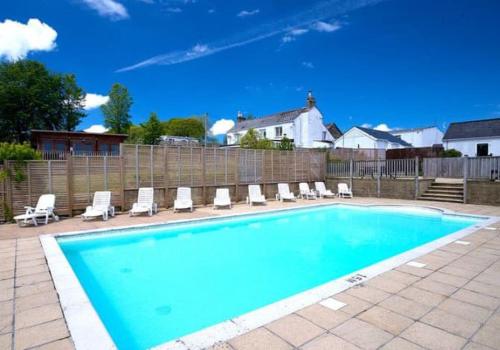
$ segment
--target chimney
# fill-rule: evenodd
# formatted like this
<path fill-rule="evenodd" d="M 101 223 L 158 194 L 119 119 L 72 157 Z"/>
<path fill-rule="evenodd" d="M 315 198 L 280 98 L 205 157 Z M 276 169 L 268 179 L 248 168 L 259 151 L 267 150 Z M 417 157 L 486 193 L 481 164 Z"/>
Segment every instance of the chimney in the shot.
<path fill-rule="evenodd" d="M 247 119 L 242 115 L 244 114 L 240 111 L 238 111 L 237 118 L 237 123 L 239 123 L 244 121 Z"/>
<path fill-rule="evenodd" d="M 309 90 L 307 97 L 307 107 L 310 108 L 317 106 L 316 105 L 316 101 L 313 95 L 311 90 Z"/>

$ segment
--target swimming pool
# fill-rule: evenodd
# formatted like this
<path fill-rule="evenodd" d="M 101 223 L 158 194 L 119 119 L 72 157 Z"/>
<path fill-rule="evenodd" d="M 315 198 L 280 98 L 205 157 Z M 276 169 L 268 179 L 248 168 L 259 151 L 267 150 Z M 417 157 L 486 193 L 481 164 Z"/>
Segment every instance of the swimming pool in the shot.
<path fill-rule="evenodd" d="M 318 286 L 378 262 L 476 224 L 482 219 L 459 216 L 444 215 L 437 211 L 399 208 L 331 205 L 254 215 L 119 231 L 115 233 L 59 237 L 58 243 L 99 316 L 119 349 L 146 349 L 197 331 Z"/>

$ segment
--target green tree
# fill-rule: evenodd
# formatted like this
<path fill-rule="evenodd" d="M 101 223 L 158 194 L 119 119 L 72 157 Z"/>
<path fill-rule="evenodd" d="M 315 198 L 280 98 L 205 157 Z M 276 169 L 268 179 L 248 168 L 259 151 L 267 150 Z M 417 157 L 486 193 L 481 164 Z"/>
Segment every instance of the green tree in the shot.
<path fill-rule="evenodd" d="M 138 125 L 131 125 L 128 132 L 128 136 L 125 142 L 129 144 L 143 144 L 144 142 L 144 129 L 142 126 Z"/>
<path fill-rule="evenodd" d="M 59 74 L 49 72 L 42 63 L 29 60 L 19 60 L 21 61 L 0 63 L 0 141 L 16 142 L 20 143 L 29 140 L 29 133 L 31 129 L 42 129 L 59 130 L 64 129 L 73 130 L 84 116 L 83 109 L 84 91 L 77 85 L 75 75 Z"/>
<path fill-rule="evenodd" d="M 101 107 L 101 109 L 105 119 L 104 121 L 105 127 L 109 128 L 111 133 L 127 133 L 131 125 L 131 117 L 129 113 L 133 102 L 132 98 L 129 93 L 127 87 L 118 83 L 114 83 L 109 94 L 109 101 Z"/>
<path fill-rule="evenodd" d="M 163 126 L 158 117 L 156 113 L 152 112 L 147 122 L 140 125 L 144 129 L 143 143 L 146 144 L 155 145 L 159 143 L 160 137 L 164 134 L 163 130 Z"/>
<path fill-rule="evenodd" d="M 241 148 L 254 149 L 256 149 L 259 141 L 259 135 L 257 131 L 252 128 L 247 131 L 247 132 L 240 140 L 240 144 Z"/>
<path fill-rule="evenodd" d="M 294 146 L 292 140 L 284 136 L 278 145 L 278 149 L 283 150 L 293 150 Z"/>
<path fill-rule="evenodd" d="M 205 134 L 205 129 L 203 119 L 196 117 L 191 117 L 189 118 L 173 118 L 163 123 L 164 127 L 164 131 L 165 135 L 174 136 L 178 136 L 191 137 L 199 139 L 203 139 Z"/>
<path fill-rule="evenodd" d="M 272 141 L 266 138 L 262 138 L 259 133 L 255 129 L 251 128 L 247 132 L 240 140 L 240 145 L 242 148 L 253 149 L 273 149 L 274 147 Z"/>
<path fill-rule="evenodd" d="M 446 150 L 442 151 L 441 156 L 444 157 L 461 157 L 462 155 L 463 154 L 459 151 L 455 149 L 448 149 L 450 150 Z"/>

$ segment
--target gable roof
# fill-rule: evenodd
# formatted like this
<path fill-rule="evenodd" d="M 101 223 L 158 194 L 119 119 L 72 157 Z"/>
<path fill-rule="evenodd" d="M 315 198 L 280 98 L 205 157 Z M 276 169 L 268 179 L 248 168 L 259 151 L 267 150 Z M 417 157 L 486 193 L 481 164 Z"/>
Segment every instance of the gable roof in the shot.
<path fill-rule="evenodd" d="M 324 126 L 326 127 L 326 128 L 334 138 L 335 139 L 336 139 L 342 136 L 342 132 L 341 131 L 335 123 L 330 123 Z"/>
<path fill-rule="evenodd" d="M 396 129 L 388 132 L 394 135 L 395 134 L 404 133 L 420 131 L 428 129 L 436 128 L 436 126 L 429 126 L 425 127 L 410 128 L 404 129 Z"/>
<path fill-rule="evenodd" d="M 275 125 L 283 124 L 292 122 L 301 114 L 309 111 L 309 108 L 299 108 L 293 110 L 282 112 L 277 113 L 269 115 L 259 118 L 248 120 L 243 121 L 238 123 L 232 128 L 227 132 L 236 132 L 253 128 L 254 129 Z"/>
<path fill-rule="evenodd" d="M 412 147 L 410 146 L 412 145 L 405 141 L 400 138 L 393 135 L 388 132 L 357 126 L 354 128 L 356 128 L 368 134 L 378 140 L 385 140 L 389 142 L 396 143 L 406 147 Z"/>
<path fill-rule="evenodd" d="M 478 120 L 474 121 L 456 122 L 450 124 L 442 140 L 449 139 L 464 139 L 484 137 L 500 137 L 500 118 L 493 118 L 495 119 Z"/>

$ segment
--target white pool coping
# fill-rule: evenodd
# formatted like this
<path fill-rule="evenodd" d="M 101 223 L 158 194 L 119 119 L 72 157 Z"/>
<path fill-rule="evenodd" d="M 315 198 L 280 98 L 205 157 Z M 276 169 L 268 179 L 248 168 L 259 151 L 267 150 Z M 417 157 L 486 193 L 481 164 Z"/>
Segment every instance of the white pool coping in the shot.
<path fill-rule="evenodd" d="M 406 205 L 383 205 L 340 203 L 322 203 L 313 205 L 301 205 L 264 211 L 223 215 L 212 217 L 169 221 L 151 224 L 145 224 L 42 235 L 40 239 L 55 286 L 59 296 L 61 305 L 68 327 L 77 350 L 105 350 L 117 348 L 89 299 L 56 240 L 58 237 L 94 234 L 104 234 L 116 231 L 185 223 L 202 222 L 245 216 L 258 216 L 264 214 L 326 206 L 345 206 L 391 208 L 406 208 L 415 211 L 437 211 L 444 215 L 458 216 L 483 219 L 484 221 L 458 231 L 372 265 L 308 290 L 257 309 L 237 317 L 154 347 L 155 350 L 199 350 L 248 332 L 313 304 L 320 302 L 332 296 L 378 275 L 402 265 L 430 252 L 486 227 L 500 220 L 500 217 L 465 214 L 430 206 Z"/>

